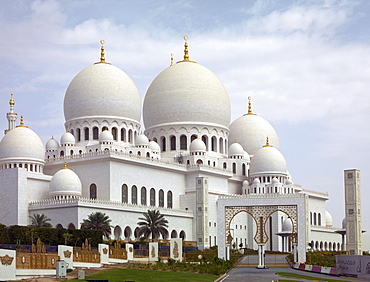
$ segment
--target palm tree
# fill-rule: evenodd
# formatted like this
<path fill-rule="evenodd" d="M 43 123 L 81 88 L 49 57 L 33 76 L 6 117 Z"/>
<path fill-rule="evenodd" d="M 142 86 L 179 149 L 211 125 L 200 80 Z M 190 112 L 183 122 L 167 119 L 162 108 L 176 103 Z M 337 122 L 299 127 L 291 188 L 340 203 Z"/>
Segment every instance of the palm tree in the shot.
<path fill-rule="evenodd" d="M 111 224 L 110 226 L 111 221 L 109 218 L 109 216 L 104 213 L 99 212 L 95 212 L 88 215 L 88 219 L 84 219 L 82 223 L 81 224 L 81 229 L 95 229 L 102 230 L 105 237 L 108 239 L 111 233 Z"/>
<path fill-rule="evenodd" d="M 52 225 L 47 221 L 51 221 L 52 220 L 43 214 L 34 214 L 31 216 L 28 217 L 31 219 L 31 225 L 29 226 L 36 227 L 52 227 Z"/>
<path fill-rule="evenodd" d="M 144 213 L 143 214 L 144 218 L 139 218 L 139 220 L 143 220 L 138 222 L 139 228 L 139 229 L 138 233 L 139 237 L 143 235 L 148 238 L 151 236 L 152 239 L 158 239 L 161 234 L 163 239 L 167 236 L 168 232 L 166 228 L 168 228 L 168 222 L 164 217 L 164 215 L 160 214 L 159 210 L 148 210 L 148 212 Z"/>

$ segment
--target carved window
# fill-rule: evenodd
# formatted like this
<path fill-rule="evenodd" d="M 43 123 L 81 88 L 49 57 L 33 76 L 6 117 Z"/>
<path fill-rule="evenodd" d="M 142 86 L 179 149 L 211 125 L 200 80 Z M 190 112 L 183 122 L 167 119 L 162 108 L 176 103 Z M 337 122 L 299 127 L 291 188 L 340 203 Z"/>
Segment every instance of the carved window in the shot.
<path fill-rule="evenodd" d="M 151 206 L 155 206 L 156 205 L 155 200 L 155 190 L 156 189 L 152 188 L 150 190 L 150 204 Z"/>
<path fill-rule="evenodd" d="M 172 208 L 173 206 L 172 192 L 170 191 L 168 191 L 167 196 L 167 208 Z"/>
<path fill-rule="evenodd" d="M 146 205 L 147 203 L 147 194 L 146 194 L 147 192 L 145 187 L 142 187 L 141 190 L 141 205 Z"/>
<path fill-rule="evenodd" d="M 176 138 L 175 136 L 171 136 L 170 139 L 170 150 L 176 150 Z"/>
<path fill-rule="evenodd" d="M 159 205 L 160 207 L 164 207 L 164 191 L 161 189 L 159 192 Z"/>
<path fill-rule="evenodd" d="M 84 138 L 85 140 L 89 140 L 89 129 L 90 128 L 86 127 L 84 129 Z"/>
<path fill-rule="evenodd" d="M 99 138 L 99 131 L 98 127 L 93 127 L 93 140 L 98 140 Z"/>
<path fill-rule="evenodd" d="M 137 204 L 137 188 L 134 184 L 134 186 L 132 186 L 132 191 L 131 195 L 132 199 L 131 200 L 132 204 Z"/>
<path fill-rule="evenodd" d="M 95 185 L 94 183 L 90 185 L 90 199 L 97 199 L 97 188 L 96 183 Z"/>
<path fill-rule="evenodd" d="M 180 138 L 180 150 L 187 150 L 187 137 L 185 135 L 181 135 Z"/>
<path fill-rule="evenodd" d="M 122 187 L 122 203 L 127 203 L 128 201 L 128 186 L 125 184 L 123 184 Z"/>

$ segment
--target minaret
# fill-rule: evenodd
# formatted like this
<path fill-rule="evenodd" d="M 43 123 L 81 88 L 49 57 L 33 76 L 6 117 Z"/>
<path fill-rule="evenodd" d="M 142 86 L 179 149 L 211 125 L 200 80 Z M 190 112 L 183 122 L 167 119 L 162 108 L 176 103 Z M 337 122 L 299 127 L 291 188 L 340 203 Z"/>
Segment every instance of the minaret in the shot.
<path fill-rule="evenodd" d="M 8 129 L 4 130 L 4 135 L 12 129 L 16 127 L 17 115 L 18 114 L 14 113 L 14 108 L 15 102 L 13 98 L 13 93 L 11 89 L 11 95 L 9 103 L 10 107 L 10 112 L 6 114 L 6 116 L 8 120 Z"/>
<path fill-rule="evenodd" d="M 348 251 L 350 255 L 362 255 L 362 226 L 360 186 L 360 171 L 355 169 L 344 170 L 345 197 L 346 223 L 346 251 Z"/>

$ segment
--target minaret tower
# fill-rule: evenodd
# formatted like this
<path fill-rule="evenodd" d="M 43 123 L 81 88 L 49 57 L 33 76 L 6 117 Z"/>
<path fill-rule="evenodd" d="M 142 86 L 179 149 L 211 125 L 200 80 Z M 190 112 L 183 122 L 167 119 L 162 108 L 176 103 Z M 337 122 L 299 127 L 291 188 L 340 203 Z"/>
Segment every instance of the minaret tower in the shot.
<path fill-rule="evenodd" d="M 4 135 L 12 129 L 16 127 L 17 115 L 17 113 L 14 113 L 14 108 L 15 102 L 13 98 L 13 93 L 11 89 L 11 95 L 9 103 L 10 107 L 10 112 L 6 114 L 6 116 L 8 120 L 8 129 L 4 130 Z"/>
<path fill-rule="evenodd" d="M 346 221 L 346 249 L 349 253 L 349 255 L 362 255 L 362 220 L 360 188 L 360 171 L 355 169 L 344 170 L 345 197 Z"/>

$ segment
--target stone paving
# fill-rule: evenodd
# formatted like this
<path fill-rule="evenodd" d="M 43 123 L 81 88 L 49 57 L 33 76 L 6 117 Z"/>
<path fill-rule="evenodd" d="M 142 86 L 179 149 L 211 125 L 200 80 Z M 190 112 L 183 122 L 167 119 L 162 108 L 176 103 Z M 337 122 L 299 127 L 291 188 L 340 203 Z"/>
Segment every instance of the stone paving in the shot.
<path fill-rule="evenodd" d="M 266 265 L 269 267 L 265 269 L 257 269 L 256 267 L 258 264 L 258 256 L 246 256 L 241 259 L 236 266 L 232 269 L 224 276 L 216 281 L 221 282 L 242 282 L 246 281 L 257 282 L 266 282 L 277 281 L 280 279 L 296 281 L 304 281 L 300 279 L 289 278 L 277 276 L 276 273 L 281 272 L 287 272 L 316 277 L 314 281 L 327 281 L 324 279 L 335 279 L 343 281 L 362 281 L 364 280 L 349 278 L 343 278 L 335 276 L 322 274 L 313 273 L 304 271 L 293 269 L 289 267 L 285 260 L 285 255 L 279 255 L 274 257 L 272 256 L 266 256 Z M 285 267 L 281 267 L 284 262 L 285 261 L 286 265 Z M 252 267 L 252 266 L 254 262 L 254 267 Z"/>

